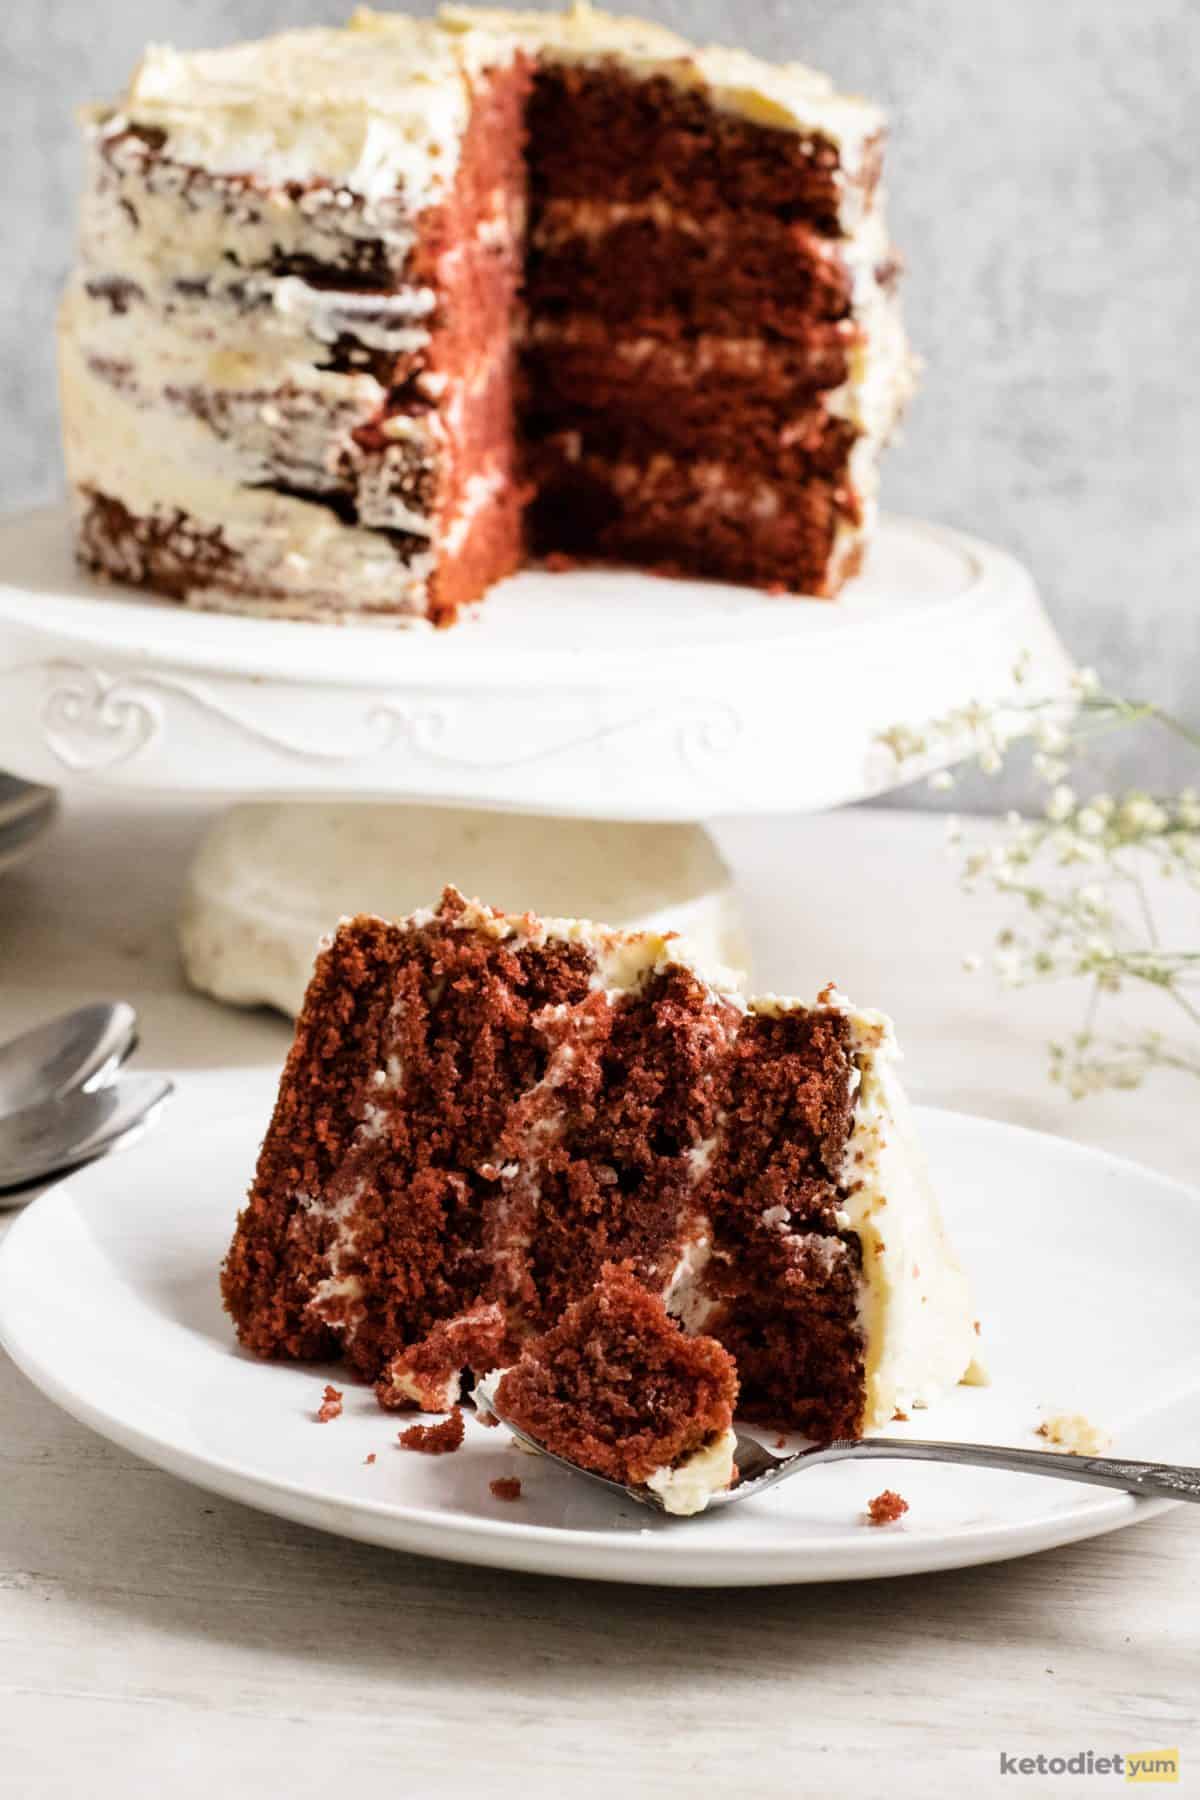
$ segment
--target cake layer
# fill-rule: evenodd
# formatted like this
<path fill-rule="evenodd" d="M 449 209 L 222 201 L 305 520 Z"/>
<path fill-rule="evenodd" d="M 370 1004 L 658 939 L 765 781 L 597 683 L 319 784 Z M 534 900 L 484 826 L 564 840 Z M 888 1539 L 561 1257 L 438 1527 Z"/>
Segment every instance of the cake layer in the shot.
<path fill-rule="evenodd" d="M 578 309 L 567 319 L 534 317 L 526 328 L 521 359 L 529 372 L 530 406 L 544 412 L 556 404 L 579 405 L 593 413 L 612 405 L 636 410 L 646 388 L 672 394 L 672 406 L 682 406 L 707 419 L 741 409 L 772 408 L 782 420 L 794 410 L 812 404 L 818 389 L 828 406 L 831 390 L 843 388 L 850 378 L 856 328 L 847 322 L 813 324 L 803 342 L 748 333 L 739 335 L 685 332 L 676 317 L 661 313 L 641 332 L 614 332 L 609 322 Z"/>
<path fill-rule="evenodd" d="M 768 128 L 784 121 L 713 111 L 704 81 L 685 86 L 665 73 L 625 72 L 618 61 L 568 64 L 551 52 L 537 74 L 531 103 L 532 195 L 535 209 L 545 196 L 638 203 L 655 194 L 697 215 L 722 208 L 772 214 L 785 221 L 806 221 L 834 237 L 847 229 L 868 209 L 879 178 L 882 129 L 876 114 L 867 124 L 867 135 L 856 138 L 847 169 L 839 146 L 815 124 L 812 130 Z"/>
<path fill-rule="evenodd" d="M 425 624 L 433 559 L 427 538 L 368 530 L 342 521 L 334 510 L 266 489 L 251 489 L 211 480 L 191 483 L 188 505 L 174 504 L 143 494 L 136 504 L 81 484 L 73 492 L 78 552 L 84 566 L 114 579 L 210 610 L 249 613 L 273 618 L 341 622 L 352 616 L 374 623 Z M 519 557 L 520 521 L 512 529 L 511 567 Z"/>
<path fill-rule="evenodd" d="M 577 309 L 631 327 L 670 312 L 685 329 L 737 335 L 749 327 L 766 334 L 803 340 L 814 323 L 844 319 L 850 311 L 852 280 L 837 248 L 805 226 L 778 225 L 760 215 L 744 214 L 723 220 L 721 230 L 701 229 L 641 214 L 615 220 L 604 233 L 580 233 L 544 243 L 536 222 L 525 282 L 530 306 L 539 315 L 555 317 Z"/>
<path fill-rule="evenodd" d="M 454 1402 L 462 1372 L 553 1326 L 614 1262 L 624 1264 L 687 1330 L 712 1336 L 736 1358 L 745 1414 L 826 1436 L 853 1433 L 966 1374 L 974 1341 L 964 1283 L 946 1246 L 888 1066 L 894 1051 L 886 1023 L 827 994 L 811 1009 L 790 1001 L 746 1001 L 725 978 L 706 976 L 671 938 L 493 913 L 448 889 L 440 908 L 392 926 L 368 917 L 345 923 L 317 963 L 251 1193 L 224 1269 L 224 1295 L 244 1343 L 261 1354 L 342 1355 L 393 1405 Z"/>
<path fill-rule="evenodd" d="M 729 462 L 743 470 L 760 471 L 778 483 L 817 478 L 834 481 L 845 479 L 851 453 L 859 434 L 851 422 L 831 414 L 814 391 L 746 391 L 736 381 L 684 376 L 678 366 L 688 362 L 686 346 L 653 346 L 640 339 L 629 356 L 621 355 L 622 345 L 592 353 L 582 347 L 527 353 L 523 367 L 527 405 L 525 427 L 532 469 L 540 470 L 540 446 L 566 438 L 573 460 L 648 461 L 660 450 L 686 455 L 700 462 Z"/>
<path fill-rule="evenodd" d="M 536 550 L 643 564 L 665 572 L 696 574 L 816 596 L 829 596 L 854 568 L 846 563 L 858 550 L 862 525 L 851 489 L 826 479 L 801 476 L 790 483 L 741 466 L 738 460 L 707 462 L 661 452 L 639 458 L 614 459 L 585 452 L 566 434 L 539 446 L 533 459 L 536 493 L 530 516 L 531 541 Z"/>

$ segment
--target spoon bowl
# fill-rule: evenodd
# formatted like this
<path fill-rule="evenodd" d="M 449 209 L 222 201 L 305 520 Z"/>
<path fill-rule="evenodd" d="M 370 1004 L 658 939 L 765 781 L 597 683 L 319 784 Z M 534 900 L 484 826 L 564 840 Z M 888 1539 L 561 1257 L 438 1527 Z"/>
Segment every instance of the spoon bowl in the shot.
<path fill-rule="evenodd" d="M 137 1041 L 135 1009 L 123 1002 L 98 1002 L 53 1019 L 0 1045 L 0 1115 L 10 1114 L 59 1098 L 74 1089 L 92 1090 L 108 1083 L 135 1048 Z"/>
<path fill-rule="evenodd" d="M 147 1074 L 125 1075 L 107 1085 L 90 1089 L 77 1088 L 0 1117 L 0 1190 L 19 1188 L 128 1144 L 150 1124 L 173 1088 L 170 1080 Z"/>

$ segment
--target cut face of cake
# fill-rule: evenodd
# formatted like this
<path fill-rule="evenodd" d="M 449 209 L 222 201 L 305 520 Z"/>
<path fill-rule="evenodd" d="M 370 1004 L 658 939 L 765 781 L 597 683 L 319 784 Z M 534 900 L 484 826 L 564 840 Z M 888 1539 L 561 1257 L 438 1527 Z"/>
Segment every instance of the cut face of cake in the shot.
<path fill-rule="evenodd" d="M 461 1395 L 464 1376 L 512 1363 L 522 1344 L 552 1329 L 612 1263 L 623 1264 L 688 1332 L 714 1338 L 736 1361 L 743 1416 L 825 1439 L 859 1434 L 970 1376 L 976 1341 L 966 1283 L 947 1242 L 895 1071 L 896 1048 L 888 1022 L 827 991 L 816 1004 L 743 997 L 730 977 L 698 968 L 677 938 L 496 913 L 448 889 L 438 909 L 395 924 L 366 916 L 343 923 L 318 960 L 249 1197 L 224 1266 L 222 1291 L 243 1343 L 263 1355 L 344 1359 L 393 1406 L 451 1406 Z"/>
<path fill-rule="evenodd" d="M 877 458 L 911 388 L 911 364 L 894 294 L 898 268 L 880 210 L 882 115 L 797 64 L 775 67 L 735 51 L 699 50 L 666 29 L 577 7 L 565 15 L 447 8 L 434 20 L 360 12 L 346 29 L 307 29 L 211 52 L 148 51 L 119 104 L 93 110 L 79 258 L 60 313 L 60 360 L 65 449 L 85 564 L 190 604 L 298 618 L 445 623 L 533 551 L 612 559 L 828 596 L 858 565 L 874 518 Z"/>
<path fill-rule="evenodd" d="M 624 1485 L 647 1486 L 659 1496 L 666 1511 L 685 1514 L 702 1510 L 712 1494 L 730 1486 L 735 1474 L 733 1416 L 738 1383 L 733 1359 L 710 1337 L 686 1335 L 659 1298 L 630 1273 L 609 1264 L 590 1293 L 570 1305 L 552 1330 L 528 1343 L 515 1367 L 486 1377 L 477 1391 L 477 1406 L 497 1408 L 502 1418 L 563 1459 Z"/>

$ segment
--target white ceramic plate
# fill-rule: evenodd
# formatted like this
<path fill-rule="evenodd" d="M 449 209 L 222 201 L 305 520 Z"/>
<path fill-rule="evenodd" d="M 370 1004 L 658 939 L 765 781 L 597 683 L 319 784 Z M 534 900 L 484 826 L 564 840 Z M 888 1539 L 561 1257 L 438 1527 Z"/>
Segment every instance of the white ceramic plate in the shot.
<path fill-rule="evenodd" d="M 337 1370 L 261 1363 L 238 1351 L 216 1295 L 216 1275 L 269 1109 L 274 1084 L 261 1071 L 184 1075 L 160 1127 L 132 1152 L 77 1174 L 38 1200 L 14 1225 L 0 1253 L 0 1338 L 19 1365 L 49 1396 L 86 1424 L 165 1469 L 229 1497 L 353 1538 L 468 1562 L 612 1580 L 687 1585 L 747 1585 L 895 1575 L 1007 1558 L 1127 1525 L 1165 1505 L 1049 1480 L 896 1462 L 822 1468 L 744 1504 L 695 1521 L 667 1521 L 513 1448 L 505 1433 L 470 1425 L 462 1452 L 432 1459 L 397 1447 L 397 1419 L 378 1410 L 371 1389 L 347 1384 Z M 1130 1164 L 1019 1128 L 926 1109 L 920 1115 L 952 1232 L 973 1276 L 994 1383 L 988 1390 L 963 1389 L 904 1428 L 921 1435 L 1029 1442 L 1043 1408 L 1078 1410 L 1116 1431 L 1123 1452 L 1200 1462 L 1200 1304 L 1193 1275 L 1200 1252 L 1200 1195 Z M 866 1500 L 890 1486 L 911 1503 L 902 1523 L 874 1529 L 861 1522 Z M 344 1415 L 322 1426 L 314 1419 L 327 1378 L 345 1390 Z M 524 1484 L 518 1503 L 493 1499 L 488 1482 L 511 1473 Z"/>
<path fill-rule="evenodd" d="M 1031 691 L 1063 686 L 1070 666 L 1025 569 L 1004 553 L 961 533 L 911 520 L 884 519 L 864 572 L 833 605 L 710 582 L 665 579 L 609 567 L 555 575 L 534 569 L 502 583 L 452 631 L 335 627 L 206 613 L 91 578 L 75 568 L 65 507 L 0 522 L 0 765 L 37 780 L 268 796 L 348 794 L 605 819 L 704 820 L 721 812 L 815 811 L 897 785 L 898 767 L 875 739 L 901 718 L 919 723 L 973 700 L 1001 702 L 1014 698 L 1013 665 L 1024 654 Z"/>

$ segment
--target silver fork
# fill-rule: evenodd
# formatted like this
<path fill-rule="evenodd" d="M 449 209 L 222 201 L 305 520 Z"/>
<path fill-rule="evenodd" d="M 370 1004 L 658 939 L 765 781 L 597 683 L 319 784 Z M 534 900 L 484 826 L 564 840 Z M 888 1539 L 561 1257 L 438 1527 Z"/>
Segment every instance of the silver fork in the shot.
<path fill-rule="evenodd" d="M 707 1509 L 731 1505 L 761 1493 L 781 1481 L 822 1464 L 848 1460 L 892 1459 L 939 1462 L 1031 1474 L 1120 1489 L 1133 1495 L 1200 1502 L 1200 1468 L 1000 1446 L 878 1437 L 832 1441 L 777 1456 L 744 1431 L 737 1431 L 735 1458 L 740 1477 L 734 1487 L 712 1494 Z M 667 1512 L 659 1495 L 647 1487 L 615 1482 L 553 1453 L 502 1416 L 490 1394 L 486 1405 L 517 1440 L 530 1449 L 583 1476 L 656 1511 Z"/>

